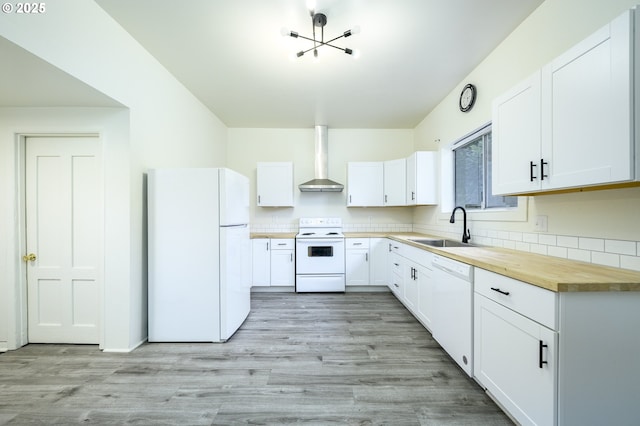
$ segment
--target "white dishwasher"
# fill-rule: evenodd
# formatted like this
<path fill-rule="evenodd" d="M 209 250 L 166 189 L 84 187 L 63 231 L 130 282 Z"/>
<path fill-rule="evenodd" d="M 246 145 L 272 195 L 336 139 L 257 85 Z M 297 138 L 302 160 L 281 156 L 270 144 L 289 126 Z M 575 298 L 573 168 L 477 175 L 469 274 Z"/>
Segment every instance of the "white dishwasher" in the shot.
<path fill-rule="evenodd" d="M 473 331 L 472 327 L 473 311 L 473 266 L 438 255 L 434 255 L 432 262 L 433 269 L 434 293 L 433 297 L 437 302 L 434 307 L 432 327 L 433 336 L 438 342 L 471 378 L 473 371 L 473 361 L 472 357 L 473 343 Z"/>

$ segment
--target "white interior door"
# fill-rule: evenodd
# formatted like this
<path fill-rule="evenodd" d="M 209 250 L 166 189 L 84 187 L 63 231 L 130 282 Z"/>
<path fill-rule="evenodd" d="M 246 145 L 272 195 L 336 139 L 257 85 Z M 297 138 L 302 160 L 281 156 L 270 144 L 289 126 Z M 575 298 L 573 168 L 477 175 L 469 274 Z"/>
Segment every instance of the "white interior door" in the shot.
<path fill-rule="evenodd" d="M 27 261 L 28 339 L 30 343 L 99 343 L 100 298 L 102 261 L 102 209 L 101 168 L 99 141 L 94 137 L 29 137 L 26 141 L 25 209 L 26 213 L 26 253 L 33 258 Z"/>

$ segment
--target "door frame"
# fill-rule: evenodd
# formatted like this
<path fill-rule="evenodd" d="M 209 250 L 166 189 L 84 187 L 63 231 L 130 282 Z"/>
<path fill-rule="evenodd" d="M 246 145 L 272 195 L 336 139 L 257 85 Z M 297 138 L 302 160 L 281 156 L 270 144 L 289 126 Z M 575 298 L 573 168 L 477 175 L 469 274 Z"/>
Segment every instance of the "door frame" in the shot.
<path fill-rule="evenodd" d="M 99 145 L 100 158 L 99 185 L 101 189 L 100 199 L 102 203 L 101 207 L 100 228 L 98 235 L 98 243 L 100 263 L 98 267 L 98 320 L 99 340 L 98 344 L 100 349 L 104 348 L 104 333 L 105 271 L 105 159 L 104 141 L 99 133 L 88 132 L 66 133 L 20 133 L 16 135 L 16 174 L 17 189 L 16 193 L 18 210 L 16 219 L 18 223 L 17 242 L 19 257 L 26 253 L 27 240 L 26 217 L 26 153 L 27 139 L 35 137 L 58 137 L 62 138 L 85 137 L 96 138 Z M 27 283 L 27 267 L 25 262 L 20 259 L 19 282 L 19 290 L 15 300 L 16 314 L 16 328 L 19 332 L 15 346 L 20 347 L 29 343 L 28 336 L 28 306 Z"/>

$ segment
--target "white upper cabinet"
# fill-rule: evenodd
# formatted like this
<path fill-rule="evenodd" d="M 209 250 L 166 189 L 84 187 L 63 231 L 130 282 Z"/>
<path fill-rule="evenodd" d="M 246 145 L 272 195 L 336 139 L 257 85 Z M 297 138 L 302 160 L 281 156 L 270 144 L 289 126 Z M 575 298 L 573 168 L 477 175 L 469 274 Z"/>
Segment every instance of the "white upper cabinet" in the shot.
<path fill-rule="evenodd" d="M 402 206 L 406 205 L 406 158 L 401 159 L 384 161 L 384 206 Z"/>
<path fill-rule="evenodd" d="M 638 143 L 634 134 L 635 100 L 634 96 L 635 52 L 640 44 L 635 40 L 634 31 L 636 17 L 634 11 L 629 10 L 557 58 L 525 81 L 495 100 L 493 106 L 493 182 L 494 194 L 513 194 L 620 183 L 636 180 L 638 161 L 634 156 Z"/>
<path fill-rule="evenodd" d="M 264 207 L 293 207 L 294 203 L 293 190 L 294 186 L 293 179 L 293 162 L 259 162 L 257 165 L 257 206 Z"/>
<path fill-rule="evenodd" d="M 626 181 L 633 179 L 632 157 L 633 153 L 633 71 L 634 67 L 633 12 L 628 11 L 544 67 L 542 71 L 542 109 L 544 113 L 542 125 L 542 158 L 548 158 L 549 187 L 558 188 Z"/>
<path fill-rule="evenodd" d="M 505 194 L 534 191 L 540 189 L 540 183 L 538 179 L 541 136 L 540 109 L 540 72 L 538 71 L 508 92 L 497 98 L 493 101 L 492 151 L 493 194 Z"/>
<path fill-rule="evenodd" d="M 347 206 L 357 207 L 374 206 L 383 206 L 384 195 L 383 191 L 384 185 L 384 167 L 382 162 L 349 162 L 347 166 L 348 191 L 347 200 Z"/>
<path fill-rule="evenodd" d="M 406 205 L 424 205 L 437 204 L 437 153 L 428 151 L 420 151 L 412 154 L 406 160 Z"/>

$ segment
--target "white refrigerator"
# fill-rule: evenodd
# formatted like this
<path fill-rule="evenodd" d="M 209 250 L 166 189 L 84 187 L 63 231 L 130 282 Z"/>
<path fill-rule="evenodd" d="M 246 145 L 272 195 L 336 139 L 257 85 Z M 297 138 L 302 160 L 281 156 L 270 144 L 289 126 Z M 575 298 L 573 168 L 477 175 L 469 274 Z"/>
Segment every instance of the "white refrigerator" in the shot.
<path fill-rule="evenodd" d="M 224 342 L 232 336 L 248 316 L 250 308 L 250 270 L 251 254 L 249 228 L 249 178 L 229 169 L 217 168 L 186 168 L 182 169 L 149 169 L 147 183 L 148 217 L 148 342 Z"/>

